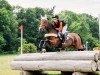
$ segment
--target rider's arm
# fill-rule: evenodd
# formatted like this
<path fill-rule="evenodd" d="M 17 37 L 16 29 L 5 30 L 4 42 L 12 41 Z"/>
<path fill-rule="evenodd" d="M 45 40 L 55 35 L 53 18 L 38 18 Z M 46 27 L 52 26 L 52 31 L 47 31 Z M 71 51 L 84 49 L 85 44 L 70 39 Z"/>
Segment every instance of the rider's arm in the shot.
<path fill-rule="evenodd" d="M 62 22 L 60 22 L 60 24 L 59 28 L 54 28 L 59 31 L 62 30 L 63 26 L 62 27 Z"/>

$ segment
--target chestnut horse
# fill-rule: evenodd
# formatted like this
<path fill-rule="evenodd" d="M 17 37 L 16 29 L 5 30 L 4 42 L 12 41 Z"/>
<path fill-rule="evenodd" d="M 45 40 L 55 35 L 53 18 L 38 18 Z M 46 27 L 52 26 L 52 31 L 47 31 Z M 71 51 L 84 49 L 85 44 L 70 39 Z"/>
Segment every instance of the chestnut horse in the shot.
<path fill-rule="evenodd" d="M 78 51 L 83 51 L 84 49 L 83 44 L 81 38 L 78 34 L 74 33 L 68 33 L 67 38 L 65 41 L 65 44 L 62 44 L 62 41 L 59 37 L 57 32 L 54 28 L 52 24 L 49 20 L 45 19 L 41 19 L 39 28 L 40 32 L 42 30 L 46 30 L 46 32 L 45 36 L 48 44 L 53 47 L 57 47 L 60 48 L 58 47 L 63 48 L 67 48 L 65 47 L 70 48 L 74 48 L 80 50 Z"/>

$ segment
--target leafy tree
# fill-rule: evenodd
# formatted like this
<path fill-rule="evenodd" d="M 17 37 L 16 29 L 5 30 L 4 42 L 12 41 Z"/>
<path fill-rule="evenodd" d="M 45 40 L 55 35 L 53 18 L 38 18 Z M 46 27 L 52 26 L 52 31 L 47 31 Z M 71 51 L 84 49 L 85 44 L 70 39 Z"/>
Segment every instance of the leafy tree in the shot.
<path fill-rule="evenodd" d="M 45 13 L 43 9 L 41 8 L 35 7 L 37 8 L 35 8 L 21 9 L 17 14 L 17 18 L 19 25 L 23 25 L 24 27 L 24 37 L 28 43 L 36 43 L 34 44 L 38 45 L 41 38 L 38 33 L 38 28 L 40 24 L 40 19 L 42 14 L 43 16 Z M 19 35 L 20 37 L 20 33 L 19 31 Z"/>
<path fill-rule="evenodd" d="M 8 10 L 12 10 L 12 8 L 10 4 L 5 0 L 0 0 L 0 10 L 2 8 L 6 8 Z"/>
<path fill-rule="evenodd" d="M 90 30 L 92 34 L 93 37 L 98 38 L 99 38 L 98 36 L 99 30 L 98 26 L 99 28 L 99 23 L 98 19 L 90 15 L 86 14 L 81 14 L 81 17 L 85 19 L 85 21 L 89 24 Z"/>
<path fill-rule="evenodd" d="M 0 31 L 3 35 L 3 37 L 6 42 L 6 44 L 3 48 L 4 51 L 14 50 L 15 48 L 14 49 L 15 41 L 14 41 L 17 37 L 17 27 L 18 29 L 17 24 L 16 18 L 13 16 L 13 12 L 4 8 L 3 8 L 1 9 L 0 10 Z"/>
<path fill-rule="evenodd" d="M 0 33 L 0 52 L 4 52 L 2 50 L 5 45 L 6 45 L 6 40 L 4 38 L 2 33 Z"/>

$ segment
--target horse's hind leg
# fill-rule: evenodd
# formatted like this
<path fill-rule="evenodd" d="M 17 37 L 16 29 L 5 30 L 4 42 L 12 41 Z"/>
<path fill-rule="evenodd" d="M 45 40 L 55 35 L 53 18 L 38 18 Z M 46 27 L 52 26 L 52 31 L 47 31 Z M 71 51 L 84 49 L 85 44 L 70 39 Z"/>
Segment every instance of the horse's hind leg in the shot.
<path fill-rule="evenodd" d="M 79 52 L 80 51 L 85 51 L 85 47 L 84 49 L 83 45 L 81 45 L 77 48 Z"/>
<path fill-rule="evenodd" d="M 83 49 L 78 49 L 78 51 L 85 51 L 84 47 Z"/>

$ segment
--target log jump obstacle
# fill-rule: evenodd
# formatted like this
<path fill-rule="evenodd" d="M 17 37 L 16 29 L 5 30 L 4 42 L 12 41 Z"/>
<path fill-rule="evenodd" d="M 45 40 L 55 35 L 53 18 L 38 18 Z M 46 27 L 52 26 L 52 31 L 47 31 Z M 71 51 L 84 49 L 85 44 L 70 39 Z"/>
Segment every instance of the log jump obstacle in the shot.
<path fill-rule="evenodd" d="M 14 70 L 22 70 L 24 71 L 23 75 L 36 75 L 35 72 L 35 71 L 39 72 L 40 71 L 58 71 L 69 72 L 73 72 L 72 75 L 87 75 L 88 72 L 92 72 L 99 71 L 100 69 L 100 60 L 99 62 L 100 56 L 100 52 L 98 51 L 69 51 L 65 52 L 55 52 L 39 53 L 24 54 L 20 55 L 14 59 L 11 63 L 11 68 Z"/>

